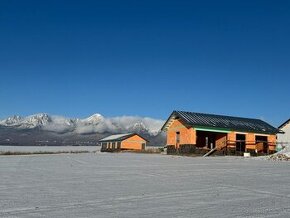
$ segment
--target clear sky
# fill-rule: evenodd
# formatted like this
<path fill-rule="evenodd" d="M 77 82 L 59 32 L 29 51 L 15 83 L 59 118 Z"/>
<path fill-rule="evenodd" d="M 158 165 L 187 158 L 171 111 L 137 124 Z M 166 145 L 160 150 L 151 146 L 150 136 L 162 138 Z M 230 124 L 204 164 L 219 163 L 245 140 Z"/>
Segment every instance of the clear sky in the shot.
<path fill-rule="evenodd" d="M 1 0 L 0 5 L 0 119 L 14 114 L 25 115 L 43 112 L 71 117 L 86 117 L 94 113 L 100 113 L 105 116 L 136 115 L 166 119 L 174 109 L 190 111 L 259 118 L 266 120 L 274 125 L 278 125 L 290 117 L 290 1 L 221 0 L 189 1 L 175 0 L 155 1 L 111 1 L 67 1 L 55 0 L 43 1 Z"/>

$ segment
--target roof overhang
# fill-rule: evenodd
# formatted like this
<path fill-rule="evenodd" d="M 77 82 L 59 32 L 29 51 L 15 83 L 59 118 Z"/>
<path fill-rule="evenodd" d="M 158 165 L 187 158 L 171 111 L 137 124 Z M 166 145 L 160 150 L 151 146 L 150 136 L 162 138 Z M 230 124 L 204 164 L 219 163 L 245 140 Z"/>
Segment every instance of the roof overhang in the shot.
<path fill-rule="evenodd" d="M 168 129 L 172 124 L 177 117 L 178 119 L 178 115 L 174 112 L 176 111 L 173 111 L 163 126 L 162 125 L 161 131 L 162 131 L 166 132 Z"/>
<path fill-rule="evenodd" d="M 287 125 L 289 122 L 290 124 L 290 119 L 289 119 L 286 121 L 277 128 L 280 129 Z M 282 130 L 282 132 L 283 132 L 283 131 Z"/>
<path fill-rule="evenodd" d="M 107 137 L 104 138 L 99 140 L 98 142 L 118 142 L 123 141 L 129 138 L 131 138 L 131 137 L 136 135 L 143 139 L 144 141 L 149 142 L 149 140 L 148 140 L 139 134 L 135 133 L 131 133 L 131 134 L 126 135 L 122 137 L 114 139 L 106 139 Z"/>

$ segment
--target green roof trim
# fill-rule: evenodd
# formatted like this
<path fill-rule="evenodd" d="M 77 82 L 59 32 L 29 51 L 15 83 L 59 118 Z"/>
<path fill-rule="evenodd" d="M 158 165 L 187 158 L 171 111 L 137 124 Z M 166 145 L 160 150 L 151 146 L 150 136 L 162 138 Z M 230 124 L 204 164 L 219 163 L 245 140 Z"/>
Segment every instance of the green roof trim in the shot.
<path fill-rule="evenodd" d="M 194 127 L 195 130 L 202 131 L 219 132 L 217 133 L 227 133 L 231 132 L 230 130 L 221 128 L 217 128 L 203 127 Z"/>

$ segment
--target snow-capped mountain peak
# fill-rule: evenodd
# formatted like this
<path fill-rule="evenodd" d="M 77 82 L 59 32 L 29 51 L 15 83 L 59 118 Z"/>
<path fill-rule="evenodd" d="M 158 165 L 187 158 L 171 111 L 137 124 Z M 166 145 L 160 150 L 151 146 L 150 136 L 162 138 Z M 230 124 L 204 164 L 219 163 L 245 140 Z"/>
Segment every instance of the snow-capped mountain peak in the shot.
<path fill-rule="evenodd" d="M 143 122 L 138 122 L 136 123 L 131 127 L 132 131 L 138 131 L 139 132 L 144 131 L 148 131 L 148 127 L 147 129 Z"/>
<path fill-rule="evenodd" d="M 51 122 L 51 118 L 48 114 L 44 113 L 39 113 L 41 114 L 37 114 L 29 116 L 25 118 L 25 122 L 32 125 L 33 126 L 40 126 L 45 125 L 49 122 Z"/>
<path fill-rule="evenodd" d="M 165 121 L 149 118 L 145 118 L 134 116 L 126 116 L 106 118 L 99 114 L 94 114 L 87 118 L 83 119 L 72 119 L 60 116 L 49 115 L 45 113 L 41 113 L 25 117 L 16 116 L 10 117 L 4 120 L 0 121 L 1 126 L 11 127 L 19 129 L 31 129 L 38 128 L 47 131 L 59 133 L 66 133 L 68 132 L 80 134 L 109 133 L 120 133 L 135 132 L 148 134 L 153 136 L 158 134 L 160 129 L 164 122 Z"/>
<path fill-rule="evenodd" d="M 97 114 L 94 114 L 89 117 L 82 120 L 82 122 L 85 122 L 94 124 L 98 123 L 103 120 L 104 120 L 104 118 L 101 114 L 95 113 Z"/>
<path fill-rule="evenodd" d="M 20 123 L 23 118 L 20 116 L 15 115 L 11 117 L 8 117 L 7 119 L 0 121 L 0 125 L 5 125 L 9 126 L 12 125 L 16 125 Z"/>

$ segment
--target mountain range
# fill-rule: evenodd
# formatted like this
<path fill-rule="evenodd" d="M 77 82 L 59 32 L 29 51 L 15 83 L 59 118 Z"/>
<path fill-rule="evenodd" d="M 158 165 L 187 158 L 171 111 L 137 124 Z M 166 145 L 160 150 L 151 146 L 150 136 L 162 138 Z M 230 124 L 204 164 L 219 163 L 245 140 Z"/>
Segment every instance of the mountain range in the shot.
<path fill-rule="evenodd" d="M 100 114 L 95 114 L 85 119 L 69 118 L 61 116 L 51 115 L 44 113 L 32 115 L 26 117 L 16 116 L 9 117 L 0 121 L 0 145 L 28 145 L 32 146 L 41 145 L 45 146 L 54 145 L 96 145 L 98 140 L 111 134 L 135 132 L 150 140 L 150 145 L 161 145 L 165 144 L 165 135 L 160 130 L 165 121 L 146 117 L 130 116 L 111 117 L 109 118 L 105 117 Z"/>

